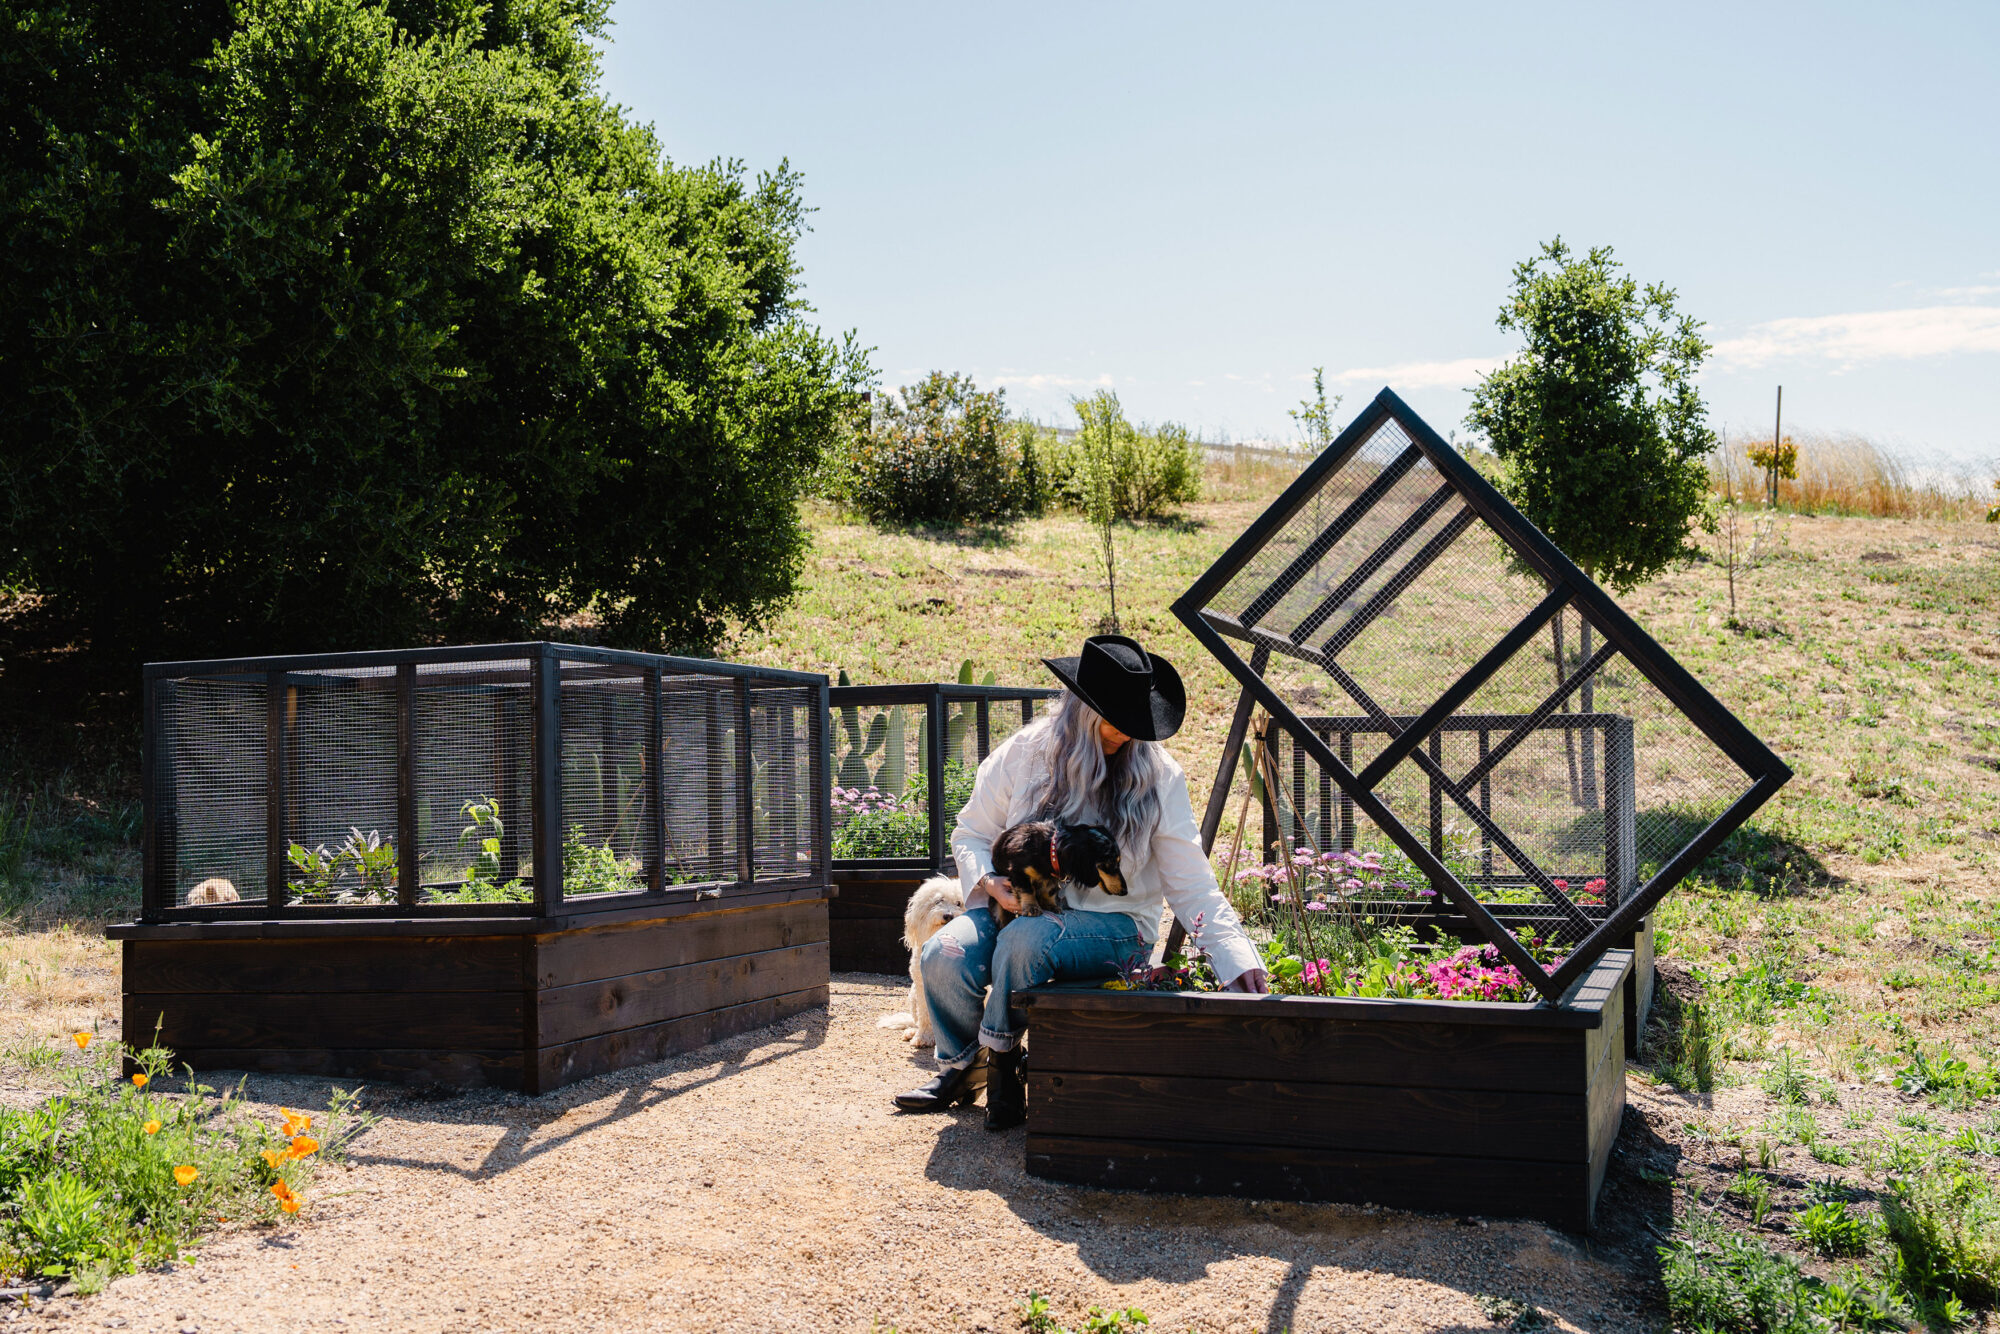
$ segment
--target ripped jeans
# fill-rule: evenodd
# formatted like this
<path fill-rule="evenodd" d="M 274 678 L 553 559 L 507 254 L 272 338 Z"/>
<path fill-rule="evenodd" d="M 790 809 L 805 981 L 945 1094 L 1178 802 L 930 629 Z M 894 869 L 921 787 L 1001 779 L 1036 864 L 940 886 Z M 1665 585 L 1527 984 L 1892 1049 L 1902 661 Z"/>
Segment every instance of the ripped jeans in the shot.
<path fill-rule="evenodd" d="M 982 906 L 955 918 L 924 944 L 919 956 L 925 999 L 937 1037 L 935 1056 L 944 1068 L 962 1068 L 972 1063 L 980 1044 L 998 1051 L 1010 1051 L 1019 1043 L 1026 1016 L 1011 1004 L 1013 992 L 1054 980 L 1079 980 L 1114 976 L 1128 959 L 1150 954 L 1134 920 L 1124 914 L 1076 910 L 1019 918 L 997 930 L 989 908 Z"/>

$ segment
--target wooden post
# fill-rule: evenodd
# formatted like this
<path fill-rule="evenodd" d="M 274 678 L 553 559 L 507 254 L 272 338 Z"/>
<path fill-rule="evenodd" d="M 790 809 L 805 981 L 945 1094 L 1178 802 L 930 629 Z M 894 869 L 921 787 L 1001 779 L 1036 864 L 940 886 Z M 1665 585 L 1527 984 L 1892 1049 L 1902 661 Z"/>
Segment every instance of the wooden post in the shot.
<path fill-rule="evenodd" d="M 161 818 L 162 792 L 158 778 L 157 705 L 159 680 L 147 674 L 143 684 L 141 755 L 142 826 L 141 830 L 142 872 L 141 921 L 161 921 L 165 893 L 175 878 L 163 864 Z"/>
<path fill-rule="evenodd" d="M 642 770 L 648 786 L 648 799 L 652 811 L 648 881 L 651 892 L 658 893 L 665 889 L 664 863 L 666 846 L 663 771 L 664 732 L 662 671 L 657 665 L 646 669 L 649 704 L 648 746 Z"/>
<path fill-rule="evenodd" d="M 945 704 L 942 688 L 932 685 L 927 707 L 930 711 L 926 737 L 927 803 L 929 812 L 930 858 L 932 870 L 943 866 L 948 839 L 944 826 L 944 760 Z"/>
<path fill-rule="evenodd" d="M 751 740 L 752 711 L 748 678 L 738 676 L 734 680 L 737 708 L 736 724 L 738 772 L 738 880 L 746 885 L 755 880 L 754 817 L 754 758 Z"/>
<path fill-rule="evenodd" d="M 1782 384 L 1777 389 L 1771 466 L 1767 471 L 1768 504 L 1771 509 L 1775 510 L 1777 498 L 1778 456 L 1782 440 Z"/>

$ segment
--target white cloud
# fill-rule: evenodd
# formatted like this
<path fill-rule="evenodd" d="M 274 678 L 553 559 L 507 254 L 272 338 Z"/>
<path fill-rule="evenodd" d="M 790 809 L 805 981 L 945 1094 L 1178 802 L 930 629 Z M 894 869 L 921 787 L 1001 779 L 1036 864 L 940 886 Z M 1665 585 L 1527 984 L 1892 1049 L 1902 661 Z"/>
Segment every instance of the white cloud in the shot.
<path fill-rule="evenodd" d="M 1715 361 L 1721 369 L 1748 369 L 1782 358 L 1815 358 L 1851 365 L 1866 361 L 1904 360 L 1969 352 L 2000 352 L 2000 306 L 1944 306 L 1901 310 L 1784 318 L 1756 325 L 1743 337 L 1718 341 L 1714 349 Z"/>
<path fill-rule="evenodd" d="M 1416 362 L 1345 370 L 1329 377 L 1337 382 L 1385 385 L 1393 389 L 1407 389 L 1472 386 L 1502 363 L 1500 358 L 1473 357 L 1447 361 Z"/>
<path fill-rule="evenodd" d="M 996 387 L 1032 390 L 1055 389 L 1089 389 L 1114 387 L 1114 381 L 1108 373 L 1102 373 L 1094 378 L 1083 378 L 1041 373 L 1033 374 L 1003 373 L 992 377 L 987 382 Z"/>

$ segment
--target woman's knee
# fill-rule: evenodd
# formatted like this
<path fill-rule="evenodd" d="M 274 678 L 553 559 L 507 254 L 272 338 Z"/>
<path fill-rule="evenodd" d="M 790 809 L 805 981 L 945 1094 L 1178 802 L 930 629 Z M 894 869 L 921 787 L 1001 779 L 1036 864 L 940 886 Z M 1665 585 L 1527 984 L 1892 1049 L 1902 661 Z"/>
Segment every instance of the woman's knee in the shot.
<path fill-rule="evenodd" d="M 985 959 L 976 956 L 983 953 L 978 933 L 974 930 L 960 928 L 963 917 L 949 924 L 925 942 L 918 954 L 919 967 L 926 985 L 944 987 L 954 982 L 972 979 L 983 971 Z"/>
<path fill-rule="evenodd" d="M 1060 933 L 1059 923 L 1052 917 L 1038 916 L 1017 919 L 1000 932 L 994 945 L 993 974 L 1016 982 L 1050 971 L 1047 964 L 1052 945 Z"/>

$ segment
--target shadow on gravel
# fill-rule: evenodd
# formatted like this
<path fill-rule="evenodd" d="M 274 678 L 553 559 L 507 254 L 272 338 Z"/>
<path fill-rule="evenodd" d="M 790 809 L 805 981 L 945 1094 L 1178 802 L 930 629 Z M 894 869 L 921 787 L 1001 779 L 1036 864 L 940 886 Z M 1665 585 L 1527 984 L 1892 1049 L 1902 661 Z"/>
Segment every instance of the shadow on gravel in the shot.
<path fill-rule="evenodd" d="M 348 1155 L 357 1164 L 396 1166 L 447 1172 L 474 1181 L 494 1178 L 604 1127 L 659 1106 L 705 1086 L 809 1052 L 826 1042 L 830 1013 L 824 1008 L 666 1060 L 588 1079 L 541 1096 L 481 1092 L 441 1099 L 422 1090 L 388 1089 L 370 1102 L 375 1110 L 401 1121 L 502 1125 L 502 1137 L 475 1167 L 429 1158 L 368 1153 L 365 1141 Z M 584 1105 L 597 1103 L 616 1090 L 617 1101 L 557 1133 L 538 1138 L 538 1132 Z"/>
<path fill-rule="evenodd" d="M 933 1182 L 951 1189 L 994 1192 L 1028 1227 L 1074 1250 L 1093 1274 L 1115 1285 L 1147 1280 L 1170 1284 L 1198 1283 L 1215 1267 L 1248 1256 L 1265 1256 L 1287 1265 L 1260 1326 L 1267 1330 L 1299 1329 L 1299 1306 L 1316 1269 L 1387 1273 L 1454 1289 L 1476 1299 L 1491 1296 L 1537 1305 L 1586 1329 L 1652 1329 L 1663 1313 L 1655 1248 L 1671 1229 L 1671 1182 L 1680 1152 L 1628 1107 L 1599 1204 L 1597 1229 L 1588 1237 L 1572 1236 L 1537 1223 L 1499 1218 L 1458 1218 L 1343 1206 L 1072 1187 L 1027 1176 L 1024 1169 L 1024 1131 L 989 1134 L 977 1107 L 947 1112 L 925 1173 Z M 1491 1331 L 1490 1322 L 1445 1328 Z"/>

